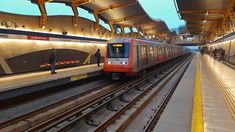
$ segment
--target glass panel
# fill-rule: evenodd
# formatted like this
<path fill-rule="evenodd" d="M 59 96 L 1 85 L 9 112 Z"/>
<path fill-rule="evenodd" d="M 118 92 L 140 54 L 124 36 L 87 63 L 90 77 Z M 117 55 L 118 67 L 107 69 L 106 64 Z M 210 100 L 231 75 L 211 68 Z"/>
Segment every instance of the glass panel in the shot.
<path fill-rule="evenodd" d="M 124 44 L 120 43 L 117 43 L 113 44 L 108 44 L 108 58 L 127 58 L 129 57 L 129 53 L 130 45 L 128 43 Z"/>
<path fill-rule="evenodd" d="M 154 57 L 153 48 L 151 45 L 149 48 L 149 54 L 152 59 L 153 55 Z"/>
<path fill-rule="evenodd" d="M 143 65 L 146 65 L 147 63 L 147 51 L 146 46 L 142 45 L 144 46 L 141 46 L 141 60 Z"/>

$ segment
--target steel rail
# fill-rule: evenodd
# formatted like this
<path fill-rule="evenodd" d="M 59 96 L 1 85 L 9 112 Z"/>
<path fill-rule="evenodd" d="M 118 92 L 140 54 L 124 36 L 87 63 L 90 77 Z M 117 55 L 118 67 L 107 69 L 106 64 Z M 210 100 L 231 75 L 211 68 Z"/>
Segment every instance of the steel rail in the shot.
<path fill-rule="evenodd" d="M 25 131 L 45 131 L 50 129 L 56 126 L 66 120 L 67 120 L 72 117 L 76 116 L 76 118 L 63 128 L 60 130 L 65 130 L 66 129 L 70 126 L 76 123 L 76 121 L 83 119 L 91 113 L 83 114 L 81 115 L 82 112 L 87 109 L 97 104 L 101 104 L 93 111 L 100 109 L 104 107 L 104 105 L 112 101 L 117 98 L 121 95 L 125 93 L 127 91 L 133 88 L 139 84 L 143 81 L 144 81 L 150 78 L 146 77 L 147 76 L 151 76 L 151 74 L 155 74 L 152 71 L 151 73 L 147 73 L 147 75 L 136 80 L 132 82 L 125 84 L 122 85 L 116 88 L 113 88 L 113 91 L 109 91 L 106 93 L 102 94 L 102 96 L 98 97 L 93 97 L 95 98 L 89 101 L 85 104 L 81 104 L 83 105 L 79 108 L 78 107 L 69 111 L 66 111 L 66 113 L 62 113 L 62 114 L 38 125 L 39 126 L 34 126 L 34 127 L 27 130 Z M 167 69 L 169 68 L 168 65 L 167 66 L 160 68 L 156 70 L 155 71 L 161 72 L 164 68 Z M 121 90 L 125 90 L 117 95 L 114 94 L 120 92 Z M 109 101 L 103 101 L 108 98 L 110 98 Z M 176 64 L 176 59 L 175 62 Z M 61 129 L 57 129 L 59 130 Z"/>
<path fill-rule="evenodd" d="M 105 130 L 109 125 L 110 125 L 118 118 L 124 113 L 139 100 L 149 93 L 152 89 L 153 88 L 163 80 L 166 78 L 166 79 L 159 87 L 155 92 L 155 95 L 157 95 L 167 83 L 173 76 L 173 75 L 177 73 L 175 72 L 185 63 L 181 64 L 180 65 L 180 61 L 177 66 L 176 64 L 170 71 L 159 79 L 153 84 L 152 85 L 147 87 L 148 88 L 141 93 L 141 94 L 136 97 L 131 101 L 123 108 L 116 113 L 111 117 L 104 122 L 100 125 L 93 131 L 98 132 Z M 176 71 L 169 77 L 168 75 L 173 71 Z M 177 67 L 179 68 L 176 68 Z M 174 69 L 175 68 L 177 69 Z"/>
<path fill-rule="evenodd" d="M 77 99 L 86 95 L 90 94 L 90 93 L 95 91 L 102 90 L 102 87 L 105 87 L 103 86 L 97 86 L 99 87 L 94 87 L 94 88 L 78 94 L 68 98 L 62 100 L 52 104 L 45 107 L 40 108 L 31 112 L 21 115 L 17 117 L 16 118 L 1 122 L 0 125 L 0 131 L 3 128 L 16 123 L 29 118 L 36 115 L 54 108 L 61 105 Z M 108 84 L 104 84 L 106 85 L 104 86 L 111 84 L 109 83 Z M 117 84 L 115 85 L 117 85 L 121 84 L 119 83 Z"/>
<path fill-rule="evenodd" d="M 175 81 L 170 90 L 169 92 L 168 90 L 168 92 L 164 99 L 161 103 L 157 110 L 156 110 L 154 114 L 150 120 L 151 121 L 148 121 L 146 126 L 144 128 L 144 132 L 151 132 L 155 127 L 162 113 L 166 106 L 173 94 L 178 85 L 187 69 L 190 63 L 188 63 L 179 77 L 177 77 L 176 81 Z"/>

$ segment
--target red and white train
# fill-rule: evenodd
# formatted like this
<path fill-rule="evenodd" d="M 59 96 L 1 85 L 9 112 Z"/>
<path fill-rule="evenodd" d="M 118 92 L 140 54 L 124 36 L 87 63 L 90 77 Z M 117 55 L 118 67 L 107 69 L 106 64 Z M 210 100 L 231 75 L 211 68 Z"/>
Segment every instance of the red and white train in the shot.
<path fill-rule="evenodd" d="M 105 73 L 112 74 L 123 74 L 129 76 L 133 76 L 137 74 L 139 72 L 144 70 L 145 69 L 167 60 L 183 55 L 189 52 L 187 48 L 180 46 L 165 44 L 164 44 L 157 42 L 143 40 L 130 38 L 117 38 L 108 41 L 108 44 L 106 49 L 106 53 L 104 59 L 104 66 L 103 70 Z"/>

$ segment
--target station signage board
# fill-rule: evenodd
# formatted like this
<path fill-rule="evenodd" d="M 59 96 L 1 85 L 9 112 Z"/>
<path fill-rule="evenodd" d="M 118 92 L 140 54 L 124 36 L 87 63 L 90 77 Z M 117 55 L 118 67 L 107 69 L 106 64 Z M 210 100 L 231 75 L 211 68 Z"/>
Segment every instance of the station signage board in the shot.
<path fill-rule="evenodd" d="M 49 37 L 39 36 L 27 36 L 27 39 L 30 40 L 43 40 L 48 41 L 49 39 Z"/>
<path fill-rule="evenodd" d="M 81 40 L 77 39 L 63 38 L 50 37 L 42 36 L 36 36 L 26 35 L 10 34 L 0 33 L 0 38 L 7 39 L 15 39 L 30 40 L 48 41 L 52 41 L 67 42 L 71 42 L 86 43 L 92 43 L 90 44 L 97 43 L 106 44 L 106 42 L 95 41 L 89 40 Z"/>

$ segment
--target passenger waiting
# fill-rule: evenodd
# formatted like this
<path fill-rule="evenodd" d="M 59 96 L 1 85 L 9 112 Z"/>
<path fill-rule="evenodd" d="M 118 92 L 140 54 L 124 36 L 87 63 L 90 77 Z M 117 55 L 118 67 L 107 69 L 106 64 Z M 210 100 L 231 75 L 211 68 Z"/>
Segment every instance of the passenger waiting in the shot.
<path fill-rule="evenodd" d="M 214 59 L 216 59 L 216 55 L 218 50 L 216 49 L 214 49 Z"/>
<path fill-rule="evenodd" d="M 51 66 L 51 74 L 55 74 L 58 72 L 55 72 L 56 66 L 56 51 L 53 47 L 49 58 L 49 62 Z"/>
<path fill-rule="evenodd" d="M 221 56 L 222 58 L 220 59 L 224 61 L 225 57 L 225 50 L 223 49 L 221 49 Z"/>
<path fill-rule="evenodd" d="M 99 68 L 100 64 L 100 59 L 101 57 L 100 50 L 99 48 L 95 54 L 95 56 L 97 60 L 97 65 Z"/>

